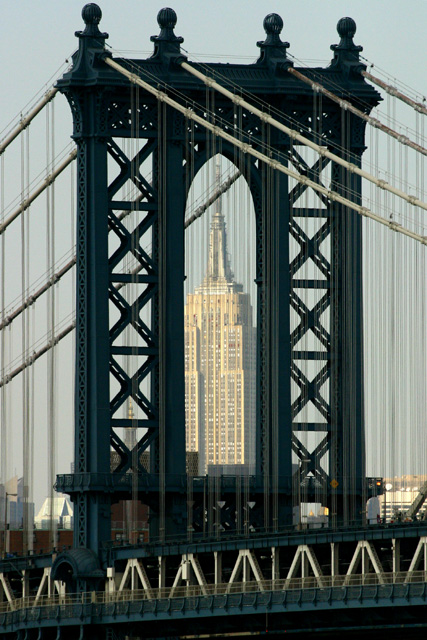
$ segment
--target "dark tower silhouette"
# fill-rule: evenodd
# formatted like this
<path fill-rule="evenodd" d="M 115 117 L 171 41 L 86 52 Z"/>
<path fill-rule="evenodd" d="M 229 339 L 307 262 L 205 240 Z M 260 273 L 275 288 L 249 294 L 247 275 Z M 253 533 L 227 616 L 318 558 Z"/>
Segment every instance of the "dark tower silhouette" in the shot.
<path fill-rule="evenodd" d="M 57 489 L 70 494 L 74 503 L 74 541 L 77 566 L 72 565 L 74 580 L 82 587 L 95 580 L 110 536 L 110 502 L 131 496 L 130 468 L 139 476 L 138 498 L 150 507 L 151 539 L 188 532 L 186 495 L 184 377 L 184 216 L 189 179 L 216 151 L 201 126 L 191 125 L 184 115 L 142 90 L 131 90 L 127 79 L 107 65 L 106 35 L 98 29 L 102 11 L 92 3 L 82 10 L 86 28 L 77 34 L 80 43 L 71 68 L 57 84 L 71 105 L 78 156 L 75 474 L 58 477 Z M 257 352 L 256 472 L 251 487 L 251 528 L 275 529 L 292 524 L 292 486 L 304 486 L 309 501 L 320 489 L 337 522 L 360 520 L 365 494 L 363 400 L 361 218 L 325 197 L 319 197 L 319 207 L 300 207 L 298 201 L 308 187 L 299 183 L 291 188 L 288 177 L 255 158 L 236 151 L 231 143 L 223 140 L 221 153 L 237 166 L 248 181 L 256 215 Z M 230 88 L 237 84 L 286 124 L 289 118 L 311 138 L 327 148 L 337 144 L 343 157 L 359 165 L 363 151 L 365 123 L 349 112 L 343 119 L 338 105 L 325 98 L 322 102 L 322 131 L 313 126 L 313 98 L 310 90 L 287 71 L 293 64 L 287 56 L 288 45 L 279 38 L 284 23 L 276 13 L 265 18 L 266 40 L 259 42 L 260 56 L 255 64 L 203 64 L 204 73 L 221 75 L 221 83 Z M 165 84 L 200 104 L 206 103 L 206 86 L 180 68 L 182 38 L 175 36 L 176 13 L 171 9 L 162 9 L 157 16 L 161 34 L 153 36 L 154 54 L 146 60 L 119 60 L 156 87 Z M 209 105 L 219 122 L 233 132 L 237 116 L 242 140 L 260 150 L 268 141 L 270 158 L 296 167 L 302 175 L 318 180 L 329 161 L 322 156 L 310 167 L 290 138 L 241 108 L 233 110 L 228 99 L 218 94 Z M 378 103 L 379 96 L 361 77 L 360 47 L 354 46 L 355 23 L 347 17 L 337 24 L 341 42 L 334 47 L 334 59 L 329 67 L 303 71 L 342 97 L 362 101 L 367 112 Z M 332 189 L 360 200 L 360 179 L 331 164 Z M 137 455 L 133 455 L 117 429 L 135 427 Z M 321 347 L 302 350 L 297 344 L 304 335 L 313 334 Z M 301 292 L 320 290 L 323 294 L 313 308 L 308 308 Z M 314 263 L 322 276 L 299 277 L 298 270 L 306 263 Z M 309 402 L 322 416 L 317 423 L 305 419 L 301 411 Z M 314 379 L 306 377 L 302 364 L 316 360 L 322 364 Z M 313 448 L 302 445 L 301 434 L 312 431 L 322 436 Z M 139 140 L 135 155 L 127 155 L 118 138 Z M 130 180 L 137 193 L 129 203 L 121 195 L 121 187 Z M 310 238 L 301 221 L 316 217 L 320 224 Z M 122 267 L 126 255 L 136 262 L 139 271 L 125 273 Z M 131 208 L 137 219 L 132 231 L 121 220 Z M 136 414 L 131 422 L 122 412 L 131 396 Z M 110 473 L 110 447 L 119 454 L 120 464 Z M 150 473 L 142 466 L 140 454 L 150 449 Z M 290 309 L 298 315 L 297 327 L 290 331 Z M 152 181 L 144 179 L 142 165 L 152 168 Z M 299 246 L 295 258 L 290 258 L 290 239 Z M 131 326 L 131 343 L 123 344 L 122 335 Z M 331 326 L 325 326 L 321 316 L 328 309 Z M 291 379 L 300 393 L 291 401 Z M 120 290 L 123 284 L 133 293 L 127 295 Z M 299 471 L 293 475 L 293 455 Z M 223 225 L 220 214 L 214 225 Z"/>

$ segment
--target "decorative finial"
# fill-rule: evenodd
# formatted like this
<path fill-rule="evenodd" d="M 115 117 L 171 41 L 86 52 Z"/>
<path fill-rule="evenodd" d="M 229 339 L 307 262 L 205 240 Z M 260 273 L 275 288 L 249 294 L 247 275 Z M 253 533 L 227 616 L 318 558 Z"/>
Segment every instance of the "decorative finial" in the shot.
<path fill-rule="evenodd" d="M 340 38 L 339 44 L 331 45 L 331 50 L 334 51 L 334 58 L 331 64 L 332 67 L 339 68 L 347 73 L 358 74 L 367 67 L 361 63 L 359 58 L 359 54 L 364 48 L 354 44 L 353 39 L 356 32 L 356 23 L 351 17 L 342 17 L 337 24 L 337 31 Z"/>
<path fill-rule="evenodd" d="M 164 8 L 159 11 L 157 16 L 157 20 L 158 24 L 161 29 L 174 29 L 176 25 L 177 21 L 177 14 L 173 9 L 169 8 Z"/>
<path fill-rule="evenodd" d="M 102 17 L 102 13 L 101 9 L 97 4 L 93 3 L 89 3 L 84 6 L 82 10 L 82 17 L 85 23 L 85 30 L 82 32 L 76 32 L 76 36 L 81 37 L 83 36 L 95 38 L 102 38 L 104 39 L 108 37 L 108 33 L 103 33 L 99 30 L 98 26 L 100 22 Z"/>
<path fill-rule="evenodd" d="M 337 26 L 337 32 L 341 38 L 347 37 L 351 39 L 353 38 L 357 30 L 356 23 L 351 17 L 343 17 L 338 21 Z"/>
<path fill-rule="evenodd" d="M 337 45 L 331 45 L 331 49 L 334 51 L 340 50 L 344 50 L 356 52 L 362 51 L 363 47 L 355 45 L 353 41 L 354 36 L 357 30 L 356 23 L 352 18 L 348 17 L 343 17 L 338 21 L 337 26 L 337 31 L 340 38 L 340 43 Z"/>
<path fill-rule="evenodd" d="M 164 8 L 159 11 L 157 17 L 157 21 L 161 31 L 159 35 L 151 37 L 151 41 L 157 42 L 161 41 L 175 43 L 179 43 L 183 42 L 183 38 L 175 36 L 174 29 L 176 25 L 177 21 L 177 14 L 173 9 L 169 8 Z"/>
<path fill-rule="evenodd" d="M 82 17 L 86 25 L 97 25 L 100 23 L 102 16 L 102 12 L 100 7 L 94 3 L 89 3 L 83 7 L 82 12 Z"/>
<path fill-rule="evenodd" d="M 289 42 L 282 42 L 280 37 L 284 24 L 281 16 L 275 13 L 271 13 L 266 16 L 263 22 L 263 26 L 267 36 L 265 40 L 257 42 L 257 46 L 261 48 L 261 54 L 258 63 L 269 64 L 276 68 L 278 63 L 282 64 L 285 62 L 287 67 L 292 63 L 286 59 L 286 50 L 289 46 Z"/>
<path fill-rule="evenodd" d="M 161 30 L 159 36 L 151 36 L 151 41 L 155 43 L 154 55 L 151 58 L 167 60 L 169 64 L 172 59 L 176 59 L 177 55 L 182 56 L 180 49 L 180 44 L 185 40 L 181 37 L 177 37 L 174 32 L 177 21 L 177 14 L 173 9 L 165 7 L 158 12 L 157 19 L 158 24 Z"/>
<path fill-rule="evenodd" d="M 271 13 L 266 16 L 263 22 L 263 26 L 267 36 L 279 35 L 282 30 L 284 25 L 283 20 L 280 15 L 275 13 Z"/>

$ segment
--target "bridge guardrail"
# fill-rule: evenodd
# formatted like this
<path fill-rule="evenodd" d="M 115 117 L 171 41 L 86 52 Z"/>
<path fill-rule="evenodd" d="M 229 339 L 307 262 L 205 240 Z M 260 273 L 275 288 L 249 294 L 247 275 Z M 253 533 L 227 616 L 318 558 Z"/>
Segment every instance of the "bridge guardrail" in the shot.
<path fill-rule="evenodd" d="M 174 605 L 172 601 L 190 598 L 225 596 L 248 594 L 268 594 L 286 591 L 288 603 L 296 598 L 303 601 L 313 598 L 317 601 L 340 600 L 353 589 L 372 587 L 374 596 L 379 585 L 383 590 L 390 586 L 390 595 L 395 585 L 400 585 L 406 589 L 413 588 L 417 584 L 423 594 L 427 583 L 427 571 L 413 571 L 411 572 L 385 573 L 374 573 L 351 575 L 327 576 L 273 580 L 197 585 L 187 585 L 174 587 L 113 591 L 94 591 L 77 594 L 72 593 L 36 596 L 30 596 L 9 601 L 0 602 L 0 614 L 25 610 L 48 607 L 64 607 L 94 604 L 103 605 L 138 601 L 151 602 L 168 601 L 172 609 Z"/>

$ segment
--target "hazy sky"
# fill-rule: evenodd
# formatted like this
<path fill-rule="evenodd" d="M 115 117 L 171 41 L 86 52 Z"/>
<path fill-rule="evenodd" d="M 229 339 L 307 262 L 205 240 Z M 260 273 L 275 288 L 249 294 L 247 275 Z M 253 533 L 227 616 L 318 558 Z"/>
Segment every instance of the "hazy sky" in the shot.
<path fill-rule="evenodd" d="M 427 24 L 427 0 L 369 0 L 299 0 L 295 3 L 260 0 L 218 0 L 211 2 L 188 0 L 176 0 L 170 4 L 177 11 L 178 19 L 175 34 L 184 37 L 183 47 L 189 52 L 189 59 L 215 59 L 250 62 L 257 58 L 259 51 L 256 42 L 264 39 L 263 20 L 268 13 L 275 12 L 282 16 L 284 23 L 282 39 L 290 43 L 289 52 L 309 66 L 326 66 L 333 55 L 329 46 L 339 41 L 336 29 L 337 21 L 344 16 L 352 16 L 357 24 L 356 43 L 364 47 L 362 55 L 377 66 L 424 95 L 427 95 L 427 40 L 425 35 Z M 1 64 L 0 71 L 0 133 L 47 83 L 52 84 L 57 70 L 78 46 L 74 32 L 85 27 L 80 14 L 84 3 L 68 0 L 17 0 L 1 0 L 2 22 L 0 45 Z M 150 36 L 158 34 L 157 15 L 164 2 L 149 0 L 105 0 L 100 3 L 103 14 L 100 29 L 109 33 L 108 45 L 130 57 L 147 57 L 153 49 Z M 36 497 L 38 504 L 45 493 L 45 482 L 39 484 Z M 64 129 L 71 125 L 68 117 L 64 122 Z M 58 470 L 68 472 L 68 465 Z M 67 138 L 72 133 L 64 130 Z"/>
<path fill-rule="evenodd" d="M 263 39 L 263 19 L 268 13 L 278 12 L 284 20 L 283 39 L 290 42 L 290 52 L 299 59 L 326 61 L 331 58 L 330 44 L 337 43 L 336 24 L 340 17 L 352 16 L 357 24 L 356 42 L 364 47 L 363 55 L 410 86 L 427 93 L 426 63 L 427 45 L 425 33 L 427 22 L 427 1 L 422 0 L 299 0 L 293 3 L 261 0 L 219 0 L 208 2 L 189 0 L 176 0 L 170 4 L 178 14 L 177 34 L 184 37 L 184 48 L 195 54 L 224 54 L 257 57 L 256 41 Z M 74 32 L 82 28 L 81 9 L 84 3 L 73 0 L 1 0 L 2 22 L 0 43 L 1 67 L 0 130 L 25 105 L 77 46 Z M 152 51 L 150 36 L 158 33 L 156 18 L 158 10 L 165 4 L 156 0 L 105 0 L 100 3 L 103 14 L 101 30 L 110 34 L 108 42 L 115 50 Z"/>

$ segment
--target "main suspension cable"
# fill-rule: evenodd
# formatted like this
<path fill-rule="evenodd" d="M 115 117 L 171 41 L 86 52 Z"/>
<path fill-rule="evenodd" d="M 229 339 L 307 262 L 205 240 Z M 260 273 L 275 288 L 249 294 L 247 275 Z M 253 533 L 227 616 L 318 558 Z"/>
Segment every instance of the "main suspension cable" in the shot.
<path fill-rule="evenodd" d="M 26 300 L 18 307 L 6 316 L 4 320 L 0 321 L 0 331 L 11 324 L 11 322 L 17 318 L 24 310 L 33 305 L 36 300 L 51 287 L 57 283 L 76 263 L 76 257 L 74 256 L 71 260 L 64 265 L 60 270 L 53 274 L 51 278 L 41 287 L 35 292 L 26 298 Z"/>
<path fill-rule="evenodd" d="M 395 97 L 404 102 L 413 108 L 418 112 L 427 115 L 427 109 L 425 105 L 419 102 L 414 100 L 405 94 L 398 90 L 398 88 L 385 82 L 379 78 L 370 73 L 366 71 L 362 71 L 361 74 L 366 78 L 376 85 L 383 89 L 390 95 Z"/>
<path fill-rule="evenodd" d="M 184 227 L 186 229 L 208 209 L 212 205 L 219 199 L 221 195 L 228 191 L 242 174 L 238 169 L 232 176 L 222 183 L 208 199 L 200 206 L 196 210 L 192 215 L 185 220 Z"/>
<path fill-rule="evenodd" d="M 46 177 L 36 190 L 32 192 L 8 218 L 4 222 L 0 224 L 0 235 L 2 235 L 8 226 L 34 202 L 38 196 L 46 190 L 64 170 L 68 166 L 74 161 L 77 156 L 77 149 L 73 149 L 66 159 L 53 171 Z"/>
<path fill-rule="evenodd" d="M 193 120 L 216 135 L 222 138 L 252 156 L 330 199 L 351 209 L 364 216 L 372 219 L 399 233 L 406 235 L 426 245 L 427 241 L 426 237 L 408 230 L 392 220 L 388 220 L 374 213 L 369 209 L 353 202 L 342 196 L 291 170 L 276 160 L 270 158 L 253 148 L 250 144 L 242 142 L 198 115 L 190 108 L 183 106 L 172 99 L 164 92 L 153 87 L 135 74 L 130 72 L 110 58 L 105 58 L 106 64 L 113 68 L 132 82 L 137 84 L 153 95 L 160 101 L 174 108 L 189 119 Z M 392 187 L 384 181 L 377 179 L 335 155 L 304 138 L 294 131 L 276 121 L 269 115 L 248 105 L 253 112 L 260 116 L 262 120 L 275 126 L 286 132 L 291 138 L 304 143 L 318 151 L 320 155 L 328 157 L 333 155 L 333 160 L 352 170 L 356 173 L 360 172 L 373 179 L 377 185 L 398 195 L 403 194 L 408 201 L 427 210 L 427 204 Z M 235 103 L 245 107 L 249 103 L 220 87 L 222 93 L 231 97 Z M 206 78 L 208 86 L 221 86 L 201 74 L 200 75 Z M 185 67 L 189 67 L 186 62 Z"/>
<path fill-rule="evenodd" d="M 321 93 L 345 109 L 356 115 L 372 126 L 382 131 L 405 145 L 426 156 L 427 156 L 427 149 L 409 139 L 407 136 L 403 135 L 384 124 L 377 119 L 365 113 L 356 107 L 350 102 L 334 94 L 319 83 L 314 81 L 290 66 L 287 71 L 306 84 L 308 84 L 313 90 Z M 366 71 L 361 73 L 366 76 Z"/>
<path fill-rule="evenodd" d="M 258 117 L 263 121 L 273 126 L 277 129 L 287 134 L 291 139 L 309 147 L 320 155 L 342 166 L 350 172 L 360 176 L 375 184 L 382 189 L 388 191 L 414 205 L 427 210 L 427 203 L 423 202 L 415 197 L 404 192 L 391 185 L 385 181 L 374 176 L 360 168 L 355 164 L 346 160 L 331 152 L 323 146 L 318 145 L 296 131 L 281 123 L 268 114 L 255 107 L 239 96 L 226 89 L 221 85 L 211 78 L 202 73 L 187 63 L 183 61 L 180 66 L 202 81 L 206 85 L 215 89 L 227 97 L 234 103 L 240 105 Z M 384 126 L 380 122 L 373 118 L 370 119 L 377 122 L 380 128 Z M 106 62 L 111 66 L 113 61 L 106 59 Z M 300 75 L 305 78 L 306 77 L 295 70 L 291 70 Z M 310 84 L 313 82 L 307 78 Z M 300 177 L 295 178 L 300 181 Z M 404 135 L 399 137 L 406 138 Z M 350 103 L 347 103 L 354 109 Z M 123 71 L 127 71 L 122 67 Z"/>
<path fill-rule="evenodd" d="M 62 331 L 55 335 L 54 341 L 49 341 L 40 349 L 31 355 L 14 370 L 4 376 L 0 381 L 0 388 L 8 384 L 14 378 L 23 371 L 34 363 L 38 359 L 46 353 L 53 347 L 54 347 L 75 328 L 75 321 L 74 321 Z"/>
<path fill-rule="evenodd" d="M 29 114 L 21 119 L 19 123 L 12 131 L 7 137 L 7 138 L 0 143 L 0 156 L 5 150 L 13 141 L 30 123 L 38 114 L 54 97 L 58 93 L 58 89 L 54 87 L 55 88 L 50 89 L 41 100 L 33 109 Z"/>

